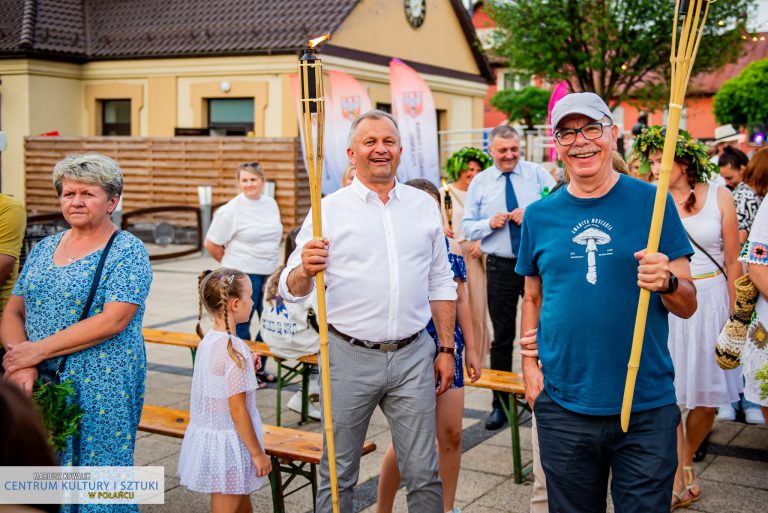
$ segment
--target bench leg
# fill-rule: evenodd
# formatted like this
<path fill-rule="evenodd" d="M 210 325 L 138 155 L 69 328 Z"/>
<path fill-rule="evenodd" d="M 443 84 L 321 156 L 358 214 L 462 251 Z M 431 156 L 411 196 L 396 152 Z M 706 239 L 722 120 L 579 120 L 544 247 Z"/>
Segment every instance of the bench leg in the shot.
<path fill-rule="evenodd" d="M 190 349 L 192 360 L 193 368 L 194 366 L 196 355 L 196 349 L 194 348 L 190 348 Z"/>
<path fill-rule="evenodd" d="M 271 457 L 272 470 L 269 475 L 269 479 L 272 493 L 273 505 L 273 513 L 285 513 L 285 508 L 283 492 L 280 462 L 276 457 Z"/>
<path fill-rule="evenodd" d="M 317 469 L 315 464 L 311 464 L 311 477 L 310 482 L 311 480 L 312 490 L 313 512 L 317 513 L 316 512 L 316 506 L 317 484 Z"/>
<path fill-rule="evenodd" d="M 508 394 L 509 400 L 508 406 L 502 402 L 502 408 L 506 416 L 510 426 L 513 460 L 514 482 L 519 485 L 523 480 L 519 431 L 517 402 L 515 394 Z"/>
<path fill-rule="evenodd" d="M 305 424 L 309 422 L 308 412 L 309 404 L 309 391 L 310 373 L 310 369 L 308 364 L 302 364 L 302 394 L 301 417 L 300 424 Z"/>
<path fill-rule="evenodd" d="M 276 425 L 281 427 L 281 410 L 282 388 L 283 384 L 282 371 L 283 370 L 282 361 L 276 358 L 275 359 L 277 366 L 277 379 L 276 388 L 277 392 L 276 403 Z"/>

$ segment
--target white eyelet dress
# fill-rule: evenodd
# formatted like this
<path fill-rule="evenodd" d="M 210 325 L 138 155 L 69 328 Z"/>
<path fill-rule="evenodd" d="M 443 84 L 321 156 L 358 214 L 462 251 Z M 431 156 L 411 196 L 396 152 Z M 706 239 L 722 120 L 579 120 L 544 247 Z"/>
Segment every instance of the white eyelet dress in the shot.
<path fill-rule="evenodd" d="M 247 407 L 259 442 L 263 448 L 262 422 L 255 401 L 255 392 L 258 388 L 250 349 L 241 339 L 231 336 L 233 346 L 244 358 L 244 367 L 239 367 L 227 351 L 228 333 L 210 330 L 200 344 L 196 353 L 190 402 L 190 422 L 183 440 L 179 460 L 178 472 L 182 485 L 196 492 L 242 495 L 249 494 L 267 483 L 268 477 L 257 477 L 250 453 L 238 434 L 230 414 L 228 397 L 245 392 Z"/>
<path fill-rule="evenodd" d="M 698 406 L 715 407 L 738 400 L 742 388 L 740 367 L 729 372 L 720 369 L 714 359 L 716 340 L 729 315 L 729 296 L 726 278 L 708 257 L 692 244 L 695 252 L 690 263 L 691 270 L 697 291 L 697 310 L 691 318 L 683 319 L 669 314 L 669 337 L 668 344 L 675 371 L 675 387 L 678 404 L 690 409 Z M 717 184 L 709 184 L 706 202 L 701 212 L 681 220 L 689 235 L 723 266 L 722 239 L 722 217 L 717 202 Z"/>

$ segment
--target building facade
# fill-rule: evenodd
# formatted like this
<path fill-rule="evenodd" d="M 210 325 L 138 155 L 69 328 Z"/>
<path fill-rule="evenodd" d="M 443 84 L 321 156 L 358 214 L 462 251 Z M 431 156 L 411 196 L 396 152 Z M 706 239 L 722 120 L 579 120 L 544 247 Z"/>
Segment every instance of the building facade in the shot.
<path fill-rule="evenodd" d="M 297 137 L 298 125 L 290 77 L 296 70 L 298 53 L 308 39 L 329 31 L 333 35 L 320 49 L 326 68 L 350 73 L 365 86 L 373 104 L 386 109 L 390 103 L 388 60 L 397 57 L 418 71 L 432 89 L 438 114 L 438 128 L 456 130 L 483 127 L 483 100 L 492 76 L 467 13 L 460 0 L 425 0 L 421 2 L 396 2 L 389 0 L 198 0 L 72 1 L 2 0 L 6 12 L 0 25 L 0 129 L 7 134 L 8 146 L 2 154 L 0 190 L 23 198 L 25 178 L 24 138 L 43 134 L 86 137 L 108 135 L 143 137 L 251 135 L 257 137 Z"/>

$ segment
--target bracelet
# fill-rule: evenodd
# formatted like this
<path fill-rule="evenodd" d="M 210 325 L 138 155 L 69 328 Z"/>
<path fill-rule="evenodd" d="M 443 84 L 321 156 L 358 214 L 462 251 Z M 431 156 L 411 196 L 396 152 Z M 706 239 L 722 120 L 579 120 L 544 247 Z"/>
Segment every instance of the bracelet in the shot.
<path fill-rule="evenodd" d="M 455 347 L 439 346 L 438 351 L 438 353 L 447 353 L 451 355 L 455 355 Z"/>

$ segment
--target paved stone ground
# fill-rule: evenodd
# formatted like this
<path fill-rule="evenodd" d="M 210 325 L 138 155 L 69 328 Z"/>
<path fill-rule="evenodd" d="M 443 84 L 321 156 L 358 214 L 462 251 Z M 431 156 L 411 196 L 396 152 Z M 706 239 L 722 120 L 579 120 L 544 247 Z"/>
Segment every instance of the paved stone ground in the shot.
<path fill-rule="evenodd" d="M 705 460 L 697 465 L 703 488 L 703 499 L 691 507 L 689 511 L 720 513 L 763 513 L 768 511 L 768 429 L 732 422 L 716 424 L 711 440 L 710 453 Z M 462 465 L 456 503 L 464 513 L 522 513 L 528 511 L 531 482 L 515 485 L 512 477 L 511 441 L 509 428 L 492 433 L 484 430 L 483 423 L 491 399 L 490 392 L 469 387 L 466 391 Z M 211 258 L 193 257 L 154 264 L 154 278 L 144 321 L 145 327 L 192 332 L 197 316 L 196 282 L 199 271 L 218 267 Z M 135 464 L 165 466 L 165 505 L 146 505 L 142 509 L 145 513 L 166 512 L 196 513 L 210 510 L 208 496 L 188 491 L 180 485 L 176 473 L 181 440 L 139 432 Z M 188 410 L 192 368 L 189 352 L 182 348 L 147 344 L 148 367 L 145 403 Z M 378 450 L 362 459 L 359 483 L 356 490 L 356 512 L 374 513 L 376 489 L 380 462 L 390 442 L 390 433 L 384 416 L 377 409 L 366 437 L 376 443 Z M 258 394 L 257 403 L 264 423 L 275 423 L 275 389 L 267 389 Z M 292 513 L 312 512 L 311 493 L 306 489 L 286 499 L 287 512 Z M 268 486 L 251 495 L 255 513 L 272 513 L 271 494 Z M 522 452 L 525 463 L 531 459 L 530 427 L 524 425 L 521 429 Z M 395 503 L 395 513 L 406 512 L 405 492 L 400 490 Z M 298 415 L 284 409 L 284 423 L 298 422 Z M 321 424 L 314 422 L 299 428 L 319 432 Z M 294 391 L 288 389 L 283 396 L 283 406 Z"/>

